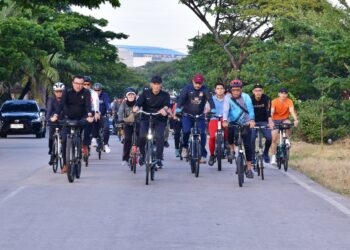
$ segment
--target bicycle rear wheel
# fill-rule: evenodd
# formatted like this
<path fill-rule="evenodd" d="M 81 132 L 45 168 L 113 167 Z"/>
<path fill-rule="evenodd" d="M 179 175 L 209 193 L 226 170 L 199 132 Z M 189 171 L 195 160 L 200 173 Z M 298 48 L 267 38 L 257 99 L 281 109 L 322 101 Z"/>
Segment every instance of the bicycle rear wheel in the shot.
<path fill-rule="evenodd" d="M 70 183 L 74 182 L 75 174 L 75 168 L 74 163 L 75 159 L 75 147 L 74 143 L 72 139 L 68 137 L 67 140 L 66 152 L 67 170 L 67 176 L 68 180 Z"/>

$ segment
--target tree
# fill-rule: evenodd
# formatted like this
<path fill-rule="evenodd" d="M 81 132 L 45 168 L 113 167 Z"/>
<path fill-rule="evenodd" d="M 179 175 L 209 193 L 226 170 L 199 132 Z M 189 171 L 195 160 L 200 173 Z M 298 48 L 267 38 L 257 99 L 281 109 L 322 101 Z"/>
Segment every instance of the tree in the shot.
<path fill-rule="evenodd" d="M 320 8 L 324 2 L 315 0 L 306 0 L 292 1 L 274 0 L 270 1 L 262 0 L 181 0 L 180 2 L 190 8 L 207 27 L 213 36 L 215 40 L 225 52 L 228 57 L 231 66 L 238 78 L 240 68 L 246 60 L 255 50 L 252 44 L 252 37 L 263 42 L 274 35 L 273 21 L 279 16 L 285 16 L 292 17 L 297 13 L 296 9 L 299 10 L 311 8 Z M 235 41 L 238 46 L 232 47 L 231 45 Z"/>

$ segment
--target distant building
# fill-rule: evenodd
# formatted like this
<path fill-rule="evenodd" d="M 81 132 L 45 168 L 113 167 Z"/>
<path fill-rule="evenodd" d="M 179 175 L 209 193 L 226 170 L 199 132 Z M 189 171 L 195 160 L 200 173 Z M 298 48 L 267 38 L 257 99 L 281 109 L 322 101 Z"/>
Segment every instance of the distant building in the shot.
<path fill-rule="evenodd" d="M 117 45 L 119 53 L 119 59 L 129 67 L 137 67 L 144 66 L 147 62 L 164 61 L 171 61 L 181 59 L 185 57 L 185 54 L 174 50 L 156 47 L 142 46 Z"/>

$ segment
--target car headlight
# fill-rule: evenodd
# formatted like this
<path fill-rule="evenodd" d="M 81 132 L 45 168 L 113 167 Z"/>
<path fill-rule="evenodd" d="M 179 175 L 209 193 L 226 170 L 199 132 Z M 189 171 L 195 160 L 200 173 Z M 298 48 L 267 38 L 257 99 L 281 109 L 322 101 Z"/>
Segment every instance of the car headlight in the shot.
<path fill-rule="evenodd" d="M 148 140 L 152 140 L 153 139 L 153 135 L 152 134 L 148 134 L 147 137 Z"/>

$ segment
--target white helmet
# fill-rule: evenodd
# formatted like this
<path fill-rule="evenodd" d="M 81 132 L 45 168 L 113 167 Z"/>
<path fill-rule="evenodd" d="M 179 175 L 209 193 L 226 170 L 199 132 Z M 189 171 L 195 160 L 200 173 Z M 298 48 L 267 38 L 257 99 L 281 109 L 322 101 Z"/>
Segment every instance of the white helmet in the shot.
<path fill-rule="evenodd" d="M 53 86 L 53 90 L 56 91 L 62 90 L 62 92 L 65 88 L 65 85 L 63 83 L 59 82 L 55 83 Z"/>

